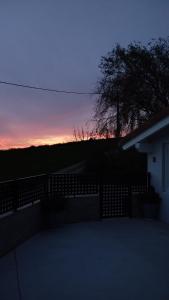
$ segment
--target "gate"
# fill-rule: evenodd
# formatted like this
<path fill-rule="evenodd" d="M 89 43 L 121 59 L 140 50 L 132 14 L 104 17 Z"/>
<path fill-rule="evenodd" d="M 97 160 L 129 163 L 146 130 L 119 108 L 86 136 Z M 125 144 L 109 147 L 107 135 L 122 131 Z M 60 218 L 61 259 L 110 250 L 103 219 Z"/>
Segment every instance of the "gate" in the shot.
<path fill-rule="evenodd" d="M 131 201 L 132 195 L 145 192 L 149 189 L 149 173 L 117 173 L 116 174 L 112 174 L 105 176 L 103 176 L 100 182 L 100 212 L 102 218 L 111 217 L 118 217 L 129 216 L 131 213 Z"/>
<path fill-rule="evenodd" d="M 111 183 L 102 183 L 100 189 L 100 214 L 101 218 L 112 217 L 121 217 L 126 216 L 128 215 L 129 205 L 129 192 L 130 194 L 129 186 L 125 184 Z"/>

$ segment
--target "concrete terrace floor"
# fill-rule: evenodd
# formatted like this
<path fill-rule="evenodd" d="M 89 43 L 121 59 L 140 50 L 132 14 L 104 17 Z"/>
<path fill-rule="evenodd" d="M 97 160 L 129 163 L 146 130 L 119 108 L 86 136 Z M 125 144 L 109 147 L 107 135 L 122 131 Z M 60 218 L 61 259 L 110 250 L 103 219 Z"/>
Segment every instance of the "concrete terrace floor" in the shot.
<path fill-rule="evenodd" d="M 14 250 L 0 259 L 0 300 L 48 300 L 63 300 L 67 299 L 82 300 L 88 300 L 92 299 L 103 300 L 113 299 L 118 300 L 127 299 L 148 300 L 152 299 L 157 300 L 169 300 L 169 225 L 149 220 L 123 219 L 111 219 L 94 222 L 81 223 L 68 225 L 52 230 L 42 232 L 32 238 L 16 248 L 21 294 L 22 298 L 19 298 Z"/>

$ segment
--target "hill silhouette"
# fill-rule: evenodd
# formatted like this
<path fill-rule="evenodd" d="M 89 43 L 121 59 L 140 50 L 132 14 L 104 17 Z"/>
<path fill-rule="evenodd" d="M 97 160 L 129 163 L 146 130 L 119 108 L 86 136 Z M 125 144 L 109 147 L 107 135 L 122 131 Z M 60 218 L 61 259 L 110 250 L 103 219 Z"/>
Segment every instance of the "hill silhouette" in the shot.
<path fill-rule="evenodd" d="M 19 149 L 1 150 L 0 153 L 0 181 L 5 180 L 45 173 L 55 172 L 63 168 L 68 166 L 79 162 L 83 160 L 88 160 L 91 155 L 98 152 L 103 152 L 112 147 L 116 143 L 114 139 L 110 139 L 108 140 L 94 140 L 75 142 L 71 142 L 63 144 L 50 145 L 40 146 L 32 146 L 28 148 Z"/>
<path fill-rule="evenodd" d="M 71 142 L 63 144 L 49 145 L 19 149 L 1 150 L 0 153 L 0 181 L 35 175 L 56 172 L 66 167 L 77 163 L 86 160 L 86 172 L 102 172 L 102 170 L 114 170 L 114 171 L 126 168 L 130 168 L 131 164 L 130 160 L 134 160 L 133 166 L 135 165 L 140 170 L 144 170 L 146 163 L 145 157 L 135 152 L 131 151 L 123 153 L 119 150 L 117 140 L 115 139 L 108 139 L 92 140 L 76 142 Z"/>

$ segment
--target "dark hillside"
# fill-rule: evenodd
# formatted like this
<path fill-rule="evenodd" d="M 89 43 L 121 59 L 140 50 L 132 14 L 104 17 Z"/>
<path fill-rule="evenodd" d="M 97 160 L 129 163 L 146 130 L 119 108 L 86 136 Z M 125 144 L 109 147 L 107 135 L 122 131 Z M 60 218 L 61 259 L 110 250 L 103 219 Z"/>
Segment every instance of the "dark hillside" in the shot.
<path fill-rule="evenodd" d="M 147 170 L 147 162 L 146 155 L 141 153 L 140 153 L 134 149 L 133 149 L 126 151 L 122 151 L 122 150 L 117 148 L 117 147 L 112 148 L 107 151 L 102 152 L 96 151 L 98 152 L 93 155 L 92 153 L 91 155 L 87 162 L 86 168 L 88 172 L 90 172 L 100 174 L 104 174 L 121 173 L 125 174 L 126 173 L 133 173 L 146 172 Z"/>
<path fill-rule="evenodd" d="M 116 139 L 93 140 L 77 142 L 73 142 L 64 144 L 60 144 L 49 146 L 45 146 L 33 147 L 22 149 L 13 149 L 4 151 L 0 150 L 0 181 L 4 180 L 11 179 L 45 173 L 55 172 L 63 168 L 68 166 L 79 162 L 83 160 L 90 160 L 91 157 L 99 157 L 103 153 L 108 151 L 117 149 L 117 143 Z"/>

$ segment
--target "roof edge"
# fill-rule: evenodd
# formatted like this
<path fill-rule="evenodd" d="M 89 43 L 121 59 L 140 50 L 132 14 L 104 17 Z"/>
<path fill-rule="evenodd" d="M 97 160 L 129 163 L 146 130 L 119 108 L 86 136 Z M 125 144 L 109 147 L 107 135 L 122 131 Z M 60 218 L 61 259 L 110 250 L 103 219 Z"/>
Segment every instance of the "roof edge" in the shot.
<path fill-rule="evenodd" d="M 137 143 L 146 139 L 160 130 L 168 126 L 169 124 L 169 109 L 165 109 L 165 112 L 159 114 L 154 116 L 154 117 L 145 123 L 142 127 L 138 128 L 125 137 L 123 142 L 122 144 L 122 148 L 125 150 L 133 146 Z"/>

